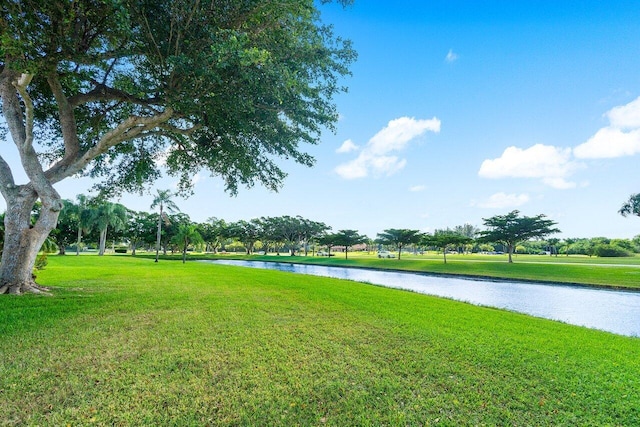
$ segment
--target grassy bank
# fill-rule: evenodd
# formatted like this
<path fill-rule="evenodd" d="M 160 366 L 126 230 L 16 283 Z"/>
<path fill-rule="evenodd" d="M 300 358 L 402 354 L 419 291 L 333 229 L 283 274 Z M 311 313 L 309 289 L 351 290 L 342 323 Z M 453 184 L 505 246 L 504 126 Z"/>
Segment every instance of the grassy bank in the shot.
<path fill-rule="evenodd" d="M 417 258 L 399 259 L 379 259 L 371 257 L 333 258 L 329 259 L 317 257 L 295 257 L 297 262 L 308 263 L 319 263 L 327 265 L 342 265 L 383 269 L 392 269 L 427 273 L 522 280 L 580 284 L 616 288 L 640 289 L 640 268 L 635 265 L 622 265 L 593 263 L 587 258 L 580 262 L 573 262 L 564 264 L 554 260 L 519 261 L 509 264 L 503 260 L 488 260 L 471 256 L 465 257 L 451 257 L 446 264 L 440 259 L 421 259 Z M 285 262 L 287 257 L 281 257 Z"/>
<path fill-rule="evenodd" d="M 275 256 L 246 256 L 234 254 L 220 255 L 191 254 L 189 259 L 207 259 L 228 258 L 302 263 L 411 271 L 426 273 L 523 280 L 578 284 L 625 289 L 640 289 L 640 257 L 618 258 L 605 258 L 574 256 L 570 257 L 556 257 L 532 255 L 519 255 L 513 264 L 508 264 L 505 256 L 475 255 L 449 255 L 445 265 L 441 255 L 432 254 L 411 256 L 403 255 L 401 259 L 379 259 L 373 254 L 352 253 L 347 260 L 342 253 L 332 257 L 295 256 L 291 257 L 287 255 Z M 179 259 L 179 255 L 165 257 L 167 259 Z"/>
<path fill-rule="evenodd" d="M 0 423 L 7 425 L 529 425 L 637 425 L 640 421 L 640 340 L 417 294 L 344 281 L 276 272 L 192 263 L 161 262 L 125 257 L 52 257 L 38 280 L 54 288 L 54 297 L 0 297 Z"/>

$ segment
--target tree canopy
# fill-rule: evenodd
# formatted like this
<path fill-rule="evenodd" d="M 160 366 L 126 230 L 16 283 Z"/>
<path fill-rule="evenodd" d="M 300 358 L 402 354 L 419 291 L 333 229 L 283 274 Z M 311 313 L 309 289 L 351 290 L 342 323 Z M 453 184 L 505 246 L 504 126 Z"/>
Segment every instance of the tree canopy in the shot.
<path fill-rule="evenodd" d="M 418 243 L 421 238 L 421 234 L 419 230 L 401 229 L 385 229 L 382 233 L 378 233 L 377 237 L 379 242 L 383 244 L 387 244 L 396 246 L 398 250 L 398 261 L 401 257 L 401 253 L 403 246 L 410 244 Z"/>
<path fill-rule="evenodd" d="M 443 250 L 444 264 L 447 264 L 446 255 L 447 250 L 451 246 L 458 246 L 467 244 L 471 242 L 473 238 L 462 235 L 459 228 L 458 231 L 446 229 L 448 230 L 437 230 L 432 234 L 424 235 L 421 241 L 427 245 L 434 246 Z"/>
<path fill-rule="evenodd" d="M 366 242 L 368 238 L 364 235 L 359 234 L 357 230 L 339 230 L 333 237 L 333 244 L 337 246 L 343 246 L 345 249 L 345 259 L 349 258 L 348 257 L 348 252 L 351 247 L 358 244 Z"/>
<path fill-rule="evenodd" d="M 619 214 L 625 217 L 629 215 L 640 216 L 640 194 L 632 194 L 629 198 L 622 206 L 619 210 Z"/>
<path fill-rule="evenodd" d="M 322 23 L 315 0 L 252 1 L 220 0 L 81 0 L 70 2 L 50 2 L 38 0 L 3 1 L 0 19 L 0 94 L 5 126 L 17 148 L 28 183 L 17 186 L 10 164 L 0 156 L 0 189 L 8 207 L 5 223 L 5 248 L 0 269 L 0 289 L 15 293 L 37 289 L 30 276 L 36 253 L 55 224 L 63 204 L 53 185 L 68 177 L 83 173 L 96 179 L 96 186 L 105 196 L 124 191 L 142 191 L 164 171 L 179 179 L 179 190 L 189 192 L 194 171 L 203 169 L 223 179 L 228 192 L 236 194 L 239 185 L 251 186 L 258 182 L 276 191 L 286 176 L 278 159 L 289 159 L 311 166 L 314 159 L 299 148 L 300 143 L 317 144 L 322 129 L 332 129 L 338 115 L 332 98 L 344 89 L 339 82 L 356 56 L 349 42 L 334 36 L 332 28 Z M 42 213 L 33 227 L 25 218 L 38 198 L 42 203 Z"/>
<path fill-rule="evenodd" d="M 519 210 L 515 210 L 505 215 L 499 215 L 489 218 L 483 219 L 485 225 L 488 229 L 479 232 L 479 241 L 484 242 L 496 242 L 504 244 L 507 248 L 509 263 L 512 263 L 512 256 L 514 249 L 518 243 L 535 238 L 541 239 L 552 234 L 558 233 L 561 231 L 553 226 L 557 225 L 554 221 L 547 219 L 545 215 L 541 214 L 532 217 L 520 216 Z"/>
<path fill-rule="evenodd" d="M 79 172 L 92 162 L 90 175 L 107 179 L 101 187 L 104 191 L 139 190 L 159 175 L 159 164 L 164 164 L 170 173 L 180 177 L 182 188 L 188 188 L 194 170 L 204 168 L 225 179 L 228 191 L 236 192 L 238 183 L 252 185 L 256 180 L 275 190 L 286 176 L 271 156 L 287 157 L 309 166 L 313 159 L 297 149 L 300 142 L 317 143 L 322 126 L 332 127 L 338 116 L 331 98 L 342 89 L 338 77 L 348 74 L 348 65 L 356 56 L 349 43 L 333 36 L 331 28 L 321 24 L 313 0 L 258 1 L 212 0 L 197 1 L 177 0 L 159 2 L 148 0 L 85 0 L 61 3 L 26 0 L 4 4 L 5 17 L 1 22 L 2 38 L 1 77 L 6 115 L 19 113 L 17 119 L 24 119 L 18 106 L 5 105 L 20 95 L 31 100 L 37 138 L 52 165 L 44 174 L 53 183 Z"/>

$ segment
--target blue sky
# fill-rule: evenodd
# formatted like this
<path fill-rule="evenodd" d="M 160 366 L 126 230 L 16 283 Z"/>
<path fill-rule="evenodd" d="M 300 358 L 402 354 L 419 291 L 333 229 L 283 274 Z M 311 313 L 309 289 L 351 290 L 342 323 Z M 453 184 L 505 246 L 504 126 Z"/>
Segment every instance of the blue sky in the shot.
<path fill-rule="evenodd" d="M 311 169 L 283 162 L 289 176 L 280 192 L 275 194 L 260 187 L 241 189 L 237 198 L 224 194 L 222 181 L 201 171 L 196 177 L 195 196 L 175 200 L 195 222 L 213 216 L 232 221 L 263 216 L 298 215 L 326 223 L 336 229 L 355 229 L 372 237 L 386 228 L 409 228 L 427 231 L 469 223 L 482 228 L 482 219 L 516 209 L 527 215 L 545 214 L 557 222 L 563 237 L 632 237 L 640 233 L 640 218 L 623 218 L 616 212 L 632 193 L 640 192 L 640 3 L 633 1 L 386 1 L 356 0 L 354 5 L 345 9 L 335 4 L 321 6 L 323 22 L 333 24 L 336 34 L 352 40 L 360 58 L 352 67 L 353 76 L 344 80 L 350 91 L 336 99 L 340 116 L 336 134 L 325 132 L 320 145 L 307 147 L 318 163 Z M 134 210 L 149 210 L 152 196 L 126 195 L 119 201 Z M 57 186 L 63 197 L 72 198 L 87 187 L 87 180 L 71 180 Z M 171 188 L 171 178 L 159 181 L 158 188 Z"/>

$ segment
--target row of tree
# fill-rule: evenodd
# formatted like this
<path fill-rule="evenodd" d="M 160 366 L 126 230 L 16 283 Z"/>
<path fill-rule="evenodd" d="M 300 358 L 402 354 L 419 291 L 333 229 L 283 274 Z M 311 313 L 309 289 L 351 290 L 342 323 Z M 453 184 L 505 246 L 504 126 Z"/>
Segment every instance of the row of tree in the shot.
<path fill-rule="evenodd" d="M 65 199 L 57 227 L 51 234 L 61 254 L 65 254 L 66 248 L 75 246 L 77 255 L 84 243 L 95 244 L 100 255 L 104 254 L 109 239 L 114 247 L 124 243 L 134 254 L 138 248 L 143 247 L 148 250 L 155 246 L 157 262 L 160 251 L 181 251 L 185 260 L 188 248 L 199 246 L 212 253 L 228 247 L 241 247 L 248 254 L 257 250 L 279 253 L 285 249 L 291 256 L 302 250 L 305 255 L 319 247 L 327 248 L 329 257 L 332 249 L 341 248 L 346 258 L 354 246 L 365 244 L 368 250 L 385 247 L 397 250 L 400 259 L 403 249 L 410 247 L 415 251 L 435 248 L 443 252 L 445 263 L 447 251 L 505 251 L 512 263 L 512 253 L 523 251 L 522 243 L 530 247 L 548 235 L 559 232 L 554 222 L 541 215 L 531 217 L 521 216 L 517 211 L 483 220 L 487 229 L 482 231 L 468 224 L 430 233 L 422 233 L 418 230 L 402 229 L 386 229 L 373 239 L 361 234 L 356 230 L 339 230 L 333 233 L 327 224 L 297 216 L 263 217 L 245 221 L 229 222 L 216 218 L 210 218 L 204 223 L 193 223 L 187 214 L 180 213 L 169 191 L 159 191 L 150 206 L 158 212 L 135 212 L 118 203 L 91 200 L 82 194 L 73 202 Z M 559 239 L 549 239 L 549 252 L 557 252 Z M 36 221 L 38 213 L 36 209 L 34 216 Z"/>
<path fill-rule="evenodd" d="M 321 254 L 331 256 L 333 251 L 342 251 L 346 257 L 356 247 L 370 251 L 383 248 L 397 250 L 399 259 L 404 251 L 420 252 L 435 249 L 442 252 L 445 264 L 447 253 L 458 252 L 507 253 L 511 263 L 513 254 L 537 254 L 560 255 L 579 254 L 593 256 L 627 256 L 640 251 L 640 235 L 633 239 L 609 239 L 601 237 L 588 239 L 560 239 L 543 237 L 558 232 L 553 222 L 540 215 L 533 217 L 520 216 L 518 211 L 485 219 L 486 231 L 468 224 L 428 233 L 407 229 L 386 229 L 373 239 L 354 230 L 340 230 L 334 233 L 327 224 L 297 216 L 263 217 L 245 221 L 230 222 L 213 217 L 202 223 L 192 222 L 188 215 L 180 212 L 169 190 L 158 191 L 150 207 L 158 212 L 135 212 L 120 204 L 94 200 L 80 194 L 75 201 L 63 200 L 64 206 L 56 228 L 51 234 L 48 250 L 58 250 L 61 255 L 70 247 L 78 254 L 85 247 L 95 247 L 100 255 L 104 254 L 109 241 L 114 251 L 132 251 L 134 256 L 137 249 L 156 250 L 156 262 L 160 253 L 181 251 L 185 261 L 188 249 L 199 248 L 212 253 L 223 250 L 243 251 L 249 254 L 256 251 L 295 254 L 299 251 L 305 255 L 318 249 L 325 249 Z M 38 206 L 32 213 L 34 223 L 39 215 Z"/>
<path fill-rule="evenodd" d="M 74 203 L 66 199 L 56 229 L 51 233 L 49 249 L 57 248 L 63 255 L 69 247 L 77 253 L 86 246 L 94 247 L 103 255 L 109 241 L 113 250 L 130 250 L 134 255 L 139 248 L 156 251 L 156 262 L 160 253 L 181 251 L 185 261 L 188 249 L 197 247 L 209 252 L 224 250 L 243 251 L 249 254 L 256 251 L 295 254 L 299 251 L 305 255 L 320 248 L 325 249 L 326 255 L 332 256 L 332 251 L 342 251 L 345 256 L 356 247 L 370 251 L 386 248 L 398 251 L 398 259 L 404 251 L 421 252 L 429 249 L 441 251 L 446 262 L 447 253 L 458 252 L 506 253 L 512 263 L 512 254 L 547 254 L 553 256 L 575 254 L 594 256 L 627 256 L 640 252 L 640 235 L 633 239 L 583 238 L 544 238 L 559 231 L 554 222 L 541 215 L 532 217 L 520 216 L 517 211 L 484 219 L 485 231 L 468 224 L 427 233 L 406 229 L 387 229 L 371 238 L 354 230 L 340 230 L 334 233 L 327 224 L 297 216 L 263 217 L 245 221 L 230 222 L 213 217 L 202 223 L 192 222 L 188 215 L 180 212 L 169 190 L 158 191 L 150 207 L 158 211 L 153 213 L 133 211 L 118 203 L 102 202 L 79 195 Z M 32 214 L 34 223 L 40 213 L 37 207 Z"/>

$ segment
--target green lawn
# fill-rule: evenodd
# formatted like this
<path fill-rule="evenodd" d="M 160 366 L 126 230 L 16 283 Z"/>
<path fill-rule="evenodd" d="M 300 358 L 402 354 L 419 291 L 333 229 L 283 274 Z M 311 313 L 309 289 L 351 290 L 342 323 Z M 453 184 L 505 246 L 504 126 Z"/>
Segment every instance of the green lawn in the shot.
<path fill-rule="evenodd" d="M 349 254 L 348 260 L 344 258 L 344 254 L 338 253 L 336 257 L 286 256 L 252 256 L 224 255 L 220 256 L 206 255 L 192 255 L 192 258 L 210 259 L 221 258 L 250 259 L 270 261 L 303 263 L 410 271 L 439 274 L 552 282 L 590 285 L 602 287 L 633 289 L 640 289 L 640 257 L 618 258 L 575 257 L 521 256 L 515 258 L 514 264 L 508 264 L 505 256 L 473 255 L 448 255 L 446 265 L 443 261 L 442 255 L 407 256 L 403 255 L 401 259 L 379 259 L 372 255 L 357 253 Z"/>
<path fill-rule="evenodd" d="M 526 280 L 590 285 L 604 287 L 631 289 L 640 289 L 640 257 L 610 258 L 603 258 L 580 256 L 558 256 L 520 255 L 514 258 L 514 264 L 508 264 L 506 256 L 467 254 L 469 255 L 448 255 L 446 265 L 441 254 L 411 255 L 403 254 L 402 259 L 378 259 L 375 254 L 357 253 L 353 252 L 345 259 L 343 253 L 337 253 L 335 257 L 296 256 L 292 257 L 287 255 L 249 256 L 238 254 L 215 255 L 209 254 L 190 254 L 190 259 L 247 259 L 271 261 L 303 263 L 411 271 L 439 274 Z M 179 255 L 168 255 L 166 259 L 180 259 Z"/>
<path fill-rule="evenodd" d="M 640 425 L 640 340 L 418 294 L 345 281 L 278 272 L 214 265 L 108 256 L 52 257 L 38 281 L 53 288 L 53 296 L 1 297 L 0 307 L 0 425 L 230 425 L 337 426 L 356 425 Z"/>

